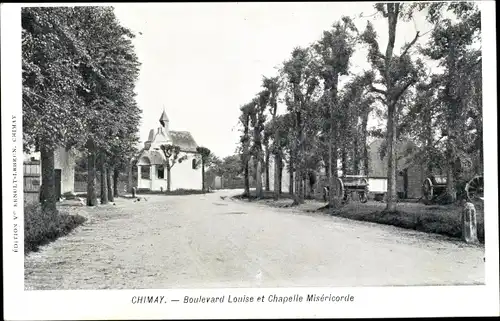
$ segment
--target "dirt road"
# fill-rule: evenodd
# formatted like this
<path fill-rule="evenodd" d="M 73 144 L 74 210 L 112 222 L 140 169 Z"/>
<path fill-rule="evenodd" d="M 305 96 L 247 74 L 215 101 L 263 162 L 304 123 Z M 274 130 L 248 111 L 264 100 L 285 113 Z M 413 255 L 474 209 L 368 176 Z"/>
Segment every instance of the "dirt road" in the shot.
<path fill-rule="evenodd" d="M 116 204 L 91 208 L 82 208 L 89 220 L 69 235 L 41 248 L 41 252 L 29 254 L 25 260 L 25 289 L 107 289 L 238 287 L 341 286 L 426 285 L 475 284 L 484 283 L 484 247 L 470 246 L 446 238 L 393 227 L 349 220 L 317 214 L 306 214 L 287 209 L 270 208 L 264 205 L 220 198 L 238 191 L 220 191 L 209 195 L 171 196 L 146 196 L 147 201 L 134 202 L 129 199 L 119 199 Z"/>

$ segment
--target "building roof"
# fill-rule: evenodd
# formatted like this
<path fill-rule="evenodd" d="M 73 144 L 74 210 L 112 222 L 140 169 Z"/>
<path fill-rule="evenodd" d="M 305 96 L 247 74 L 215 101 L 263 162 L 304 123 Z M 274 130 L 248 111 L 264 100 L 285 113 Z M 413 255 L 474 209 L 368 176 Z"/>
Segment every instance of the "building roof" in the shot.
<path fill-rule="evenodd" d="M 373 141 L 369 146 L 369 177 L 387 177 L 387 154 L 381 159 L 381 151 L 385 144 L 385 139 L 380 138 Z M 413 161 L 413 157 L 418 147 L 410 140 L 404 140 L 396 143 L 396 168 L 399 170 L 406 168 L 412 165 Z"/>
<path fill-rule="evenodd" d="M 182 151 L 187 152 L 196 152 L 196 149 L 198 146 L 190 132 L 186 131 L 169 131 L 169 134 L 172 140 L 172 144 L 180 147 Z"/>

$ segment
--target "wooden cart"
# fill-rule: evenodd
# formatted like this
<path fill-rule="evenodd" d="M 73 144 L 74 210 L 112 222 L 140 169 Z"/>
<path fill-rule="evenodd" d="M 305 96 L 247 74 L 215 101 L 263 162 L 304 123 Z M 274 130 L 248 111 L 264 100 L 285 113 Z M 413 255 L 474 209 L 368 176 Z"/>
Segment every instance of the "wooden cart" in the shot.
<path fill-rule="evenodd" d="M 353 194 L 357 193 L 359 197 L 360 203 L 366 203 L 368 199 L 368 180 L 366 176 L 358 175 L 346 175 L 344 176 L 335 178 L 335 185 L 336 197 L 341 198 L 345 204 L 346 203 L 353 198 Z M 324 186 L 324 201 L 327 202 L 329 198 L 329 186 Z"/>
<path fill-rule="evenodd" d="M 422 187 L 423 198 L 429 203 L 433 203 L 437 201 L 440 197 L 444 195 L 446 191 L 447 177 L 443 175 L 431 175 L 424 180 Z M 458 193 L 458 198 L 464 198 L 468 201 L 472 202 L 480 199 L 482 200 L 484 196 L 484 183 L 483 176 L 477 175 L 471 179 L 461 184 L 460 183 L 457 185 Z"/>
<path fill-rule="evenodd" d="M 422 187 L 422 194 L 424 199 L 428 202 L 433 202 L 445 193 L 446 189 L 447 180 L 446 176 L 442 175 L 429 175 L 424 181 Z"/>

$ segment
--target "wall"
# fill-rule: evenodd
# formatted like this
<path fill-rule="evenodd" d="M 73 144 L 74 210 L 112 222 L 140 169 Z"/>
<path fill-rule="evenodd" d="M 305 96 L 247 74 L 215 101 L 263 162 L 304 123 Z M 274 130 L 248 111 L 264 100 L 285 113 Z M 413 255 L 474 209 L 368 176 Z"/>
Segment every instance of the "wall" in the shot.
<path fill-rule="evenodd" d="M 75 190 L 75 164 L 76 156 L 75 152 L 71 150 L 67 152 L 65 148 L 62 147 L 57 149 L 54 154 L 54 164 L 55 169 L 61 169 L 61 193 L 74 192 Z M 25 163 L 29 163 L 29 159 L 33 158 L 38 162 L 40 162 L 40 152 L 36 152 L 31 154 L 24 154 Z M 35 197 L 34 193 L 25 193 L 25 195 L 28 194 L 26 201 L 38 201 L 38 192 Z M 37 175 L 39 175 L 40 185 L 41 183 L 41 169 L 36 171 Z M 32 175 L 33 170 L 31 169 L 29 175 L 33 176 Z M 40 164 L 35 166 L 41 167 Z"/>
<path fill-rule="evenodd" d="M 282 180 L 281 185 L 283 194 L 284 193 L 288 193 L 289 191 L 289 185 L 290 177 L 288 171 L 288 167 L 286 163 L 285 165 L 282 174 Z M 270 191 L 274 191 L 274 174 L 275 170 L 274 161 L 274 157 L 272 156 L 270 157 L 269 166 L 269 183 Z M 263 181 L 263 187 L 265 187 L 265 174 L 264 172 L 262 183 Z"/>
<path fill-rule="evenodd" d="M 178 189 L 187 189 L 202 190 L 202 172 L 201 165 L 196 169 L 192 169 L 192 160 L 196 154 L 190 153 L 180 153 L 188 156 L 188 159 L 180 163 L 176 163 L 172 169 L 171 173 L 171 177 L 172 181 L 171 188 L 172 191 Z M 165 178 L 167 174 L 165 170 Z"/>
<path fill-rule="evenodd" d="M 418 198 L 422 197 L 422 184 L 425 178 L 425 172 L 423 166 L 417 165 L 413 165 L 415 166 L 410 166 L 408 169 L 408 198 Z"/>
<path fill-rule="evenodd" d="M 216 189 L 221 189 L 222 187 L 222 177 L 218 176 L 216 176 L 214 180 L 213 188 Z"/>
<path fill-rule="evenodd" d="M 368 182 L 369 186 L 368 187 L 369 193 L 386 193 L 387 191 L 387 179 L 383 178 L 368 178 Z"/>
<path fill-rule="evenodd" d="M 76 156 L 74 152 L 68 151 L 64 148 L 60 148 L 55 151 L 55 169 L 62 169 L 61 174 L 61 193 L 63 194 L 69 192 L 74 192 L 75 176 L 75 164 Z"/>

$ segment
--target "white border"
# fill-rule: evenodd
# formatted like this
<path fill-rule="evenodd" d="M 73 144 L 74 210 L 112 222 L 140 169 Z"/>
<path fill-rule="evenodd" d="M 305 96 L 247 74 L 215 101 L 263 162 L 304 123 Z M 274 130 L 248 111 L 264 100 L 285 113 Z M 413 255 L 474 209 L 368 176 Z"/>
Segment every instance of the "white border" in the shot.
<path fill-rule="evenodd" d="M 486 286 L 426 287 L 343 288 L 238 289 L 188 290 L 129 290 L 89 291 L 24 291 L 24 259 L 21 247 L 19 253 L 12 253 L 12 161 L 11 118 L 14 114 L 18 119 L 18 138 L 16 144 L 18 151 L 18 163 L 22 165 L 21 121 L 22 117 L 21 90 L 20 4 L 1 4 L 1 31 L 2 129 L 3 241 L 4 294 L 5 320 L 66 319 L 147 319 L 160 318 L 164 319 L 211 318 L 253 318 L 352 317 L 401 317 L 405 316 L 420 317 L 445 316 L 499 316 L 499 284 L 497 170 L 496 76 L 495 2 L 481 2 L 483 45 L 484 141 L 486 200 L 485 204 Z M 268 295 L 273 294 L 284 295 L 318 293 L 345 295 L 349 294 L 355 297 L 354 303 L 278 304 L 274 303 L 193 305 L 177 303 L 170 303 L 162 305 L 134 305 L 130 302 L 132 295 L 162 295 L 168 298 L 181 298 L 185 295 L 195 296 L 200 295 Z M 23 238 L 22 223 L 19 234 Z M 20 212 L 18 221 L 22 222 L 22 216 Z M 59 6 L 63 4 L 42 4 Z M 23 201 L 20 192 L 19 203 Z"/>

